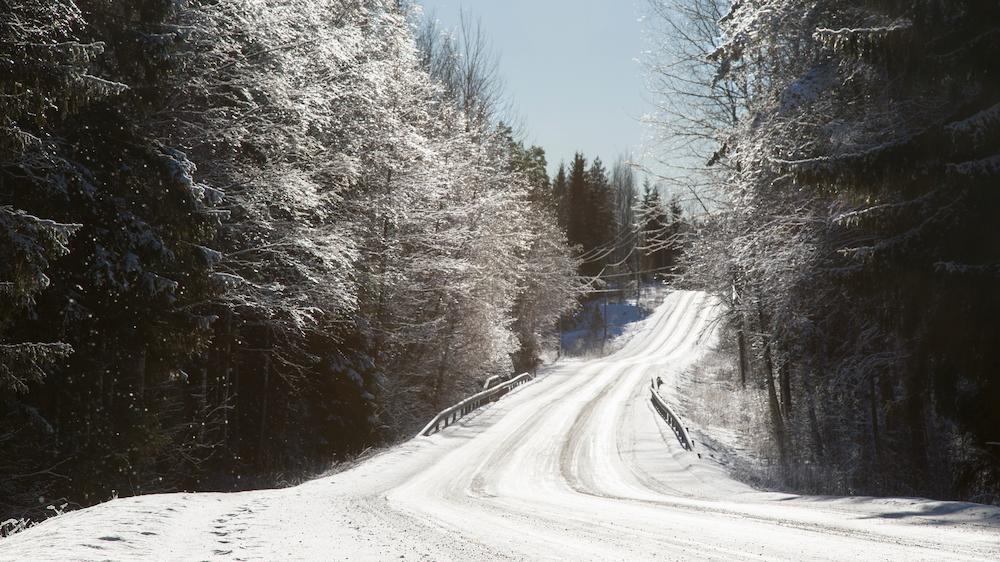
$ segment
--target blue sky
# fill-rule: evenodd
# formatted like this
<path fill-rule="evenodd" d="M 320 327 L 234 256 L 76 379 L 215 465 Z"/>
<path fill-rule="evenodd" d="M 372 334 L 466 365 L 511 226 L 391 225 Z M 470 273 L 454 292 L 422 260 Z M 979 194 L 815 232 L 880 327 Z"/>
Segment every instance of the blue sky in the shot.
<path fill-rule="evenodd" d="M 589 159 L 598 154 L 608 166 L 622 153 L 630 150 L 639 156 L 644 144 L 645 128 L 640 122 L 641 117 L 653 110 L 646 100 L 643 72 L 639 62 L 644 48 L 640 19 L 645 7 L 645 0 L 419 0 L 427 14 L 434 14 L 447 29 L 457 26 L 462 8 L 468 16 L 479 19 L 500 58 L 500 71 L 529 143 L 541 145 L 547 152 L 551 174 L 561 160 L 570 161 L 575 151 L 583 151 Z"/>

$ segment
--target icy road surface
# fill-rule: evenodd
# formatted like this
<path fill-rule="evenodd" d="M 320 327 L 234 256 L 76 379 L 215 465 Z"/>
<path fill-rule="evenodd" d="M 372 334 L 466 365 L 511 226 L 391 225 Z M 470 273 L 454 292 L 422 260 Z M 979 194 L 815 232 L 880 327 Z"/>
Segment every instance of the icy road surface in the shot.
<path fill-rule="evenodd" d="M 122 499 L 61 516 L 0 542 L 0 560 L 111 560 L 139 558 L 161 560 L 655 560 L 1000 560 L 1000 510 L 980 505 L 901 498 L 884 499 L 808 497 L 758 492 L 727 477 L 713 462 L 684 451 L 649 406 L 647 386 L 651 376 L 661 375 L 668 386 L 677 372 L 703 352 L 711 336 L 713 308 L 703 293 L 672 293 L 624 349 L 604 359 L 561 363 L 531 383 L 437 435 L 413 439 L 340 474 L 288 489 L 230 494 L 173 494 Z"/>

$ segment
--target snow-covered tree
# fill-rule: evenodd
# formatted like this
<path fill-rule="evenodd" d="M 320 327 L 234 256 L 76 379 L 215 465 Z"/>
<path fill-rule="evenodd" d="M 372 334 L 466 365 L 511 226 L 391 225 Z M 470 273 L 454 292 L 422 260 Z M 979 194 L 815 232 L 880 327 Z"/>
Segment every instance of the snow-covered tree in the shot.
<path fill-rule="evenodd" d="M 213 253 L 202 245 L 211 238 L 213 226 L 204 192 L 192 179 L 193 167 L 185 155 L 150 135 L 148 118 L 160 101 L 161 84 L 174 72 L 173 35 L 161 32 L 171 10 L 157 2 L 138 2 L 125 6 L 87 5 L 85 13 L 68 0 L 49 3 L 11 2 L 3 23 L 5 62 L 11 73 L 4 72 L 3 212 L 0 251 L 10 275 L 10 304 L 31 310 L 19 319 L 3 318 L 4 339 L 16 332 L 17 341 L 3 341 L 4 369 L 9 369 L 19 390 L 30 390 L 24 397 L 3 402 L 4 426 L 18 428 L 23 440 L 4 444 L 11 448 L 34 440 L 34 446 L 13 456 L 45 476 L 28 488 L 31 508 L 39 509 L 40 490 L 65 489 L 66 481 L 46 468 L 74 457 L 79 471 L 111 475 L 107 483 L 132 481 L 138 490 L 165 456 L 177 428 L 168 408 L 147 406 L 160 403 L 186 361 L 205 347 L 212 318 L 199 305 L 211 291 L 207 280 Z M 88 481 L 76 487 L 76 498 L 106 497 L 106 484 Z M 35 341 L 63 341 L 59 344 L 22 343 L 26 335 Z M 49 371 L 42 384 L 23 384 L 38 379 L 43 369 Z M 67 357 L 70 346 L 78 352 Z"/>
<path fill-rule="evenodd" d="M 54 134 L 53 129 L 61 119 L 74 113 L 89 100 L 112 94 L 122 87 L 88 74 L 90 63 L 103 52 L 103 44 L 82 42 L 78 36 L 82 21 L 79 9 L 70 1 L 60 1 L 44 7 L 34 2 L 15 2 L 5 8 L 7 13 L 0 25 L 0 49 L 2 53 L 0 80 L 0 390 L 27 391 L 27 383 L 41 381 L 47 368 L 70 352 L 72 348 L 66 343 L 25 341 L 10 329 L 32 308 L 37 294 L 52 283 L 47 273 L 53 260 L 68 253 L 69 238 L 79 226 L 42 218 L 35 214 L 48 209 L 37 201 L 65 195 L 69 180 L 77 172 L 66 156 L 67 148 Z"/>
<path fill-rule="evenodd" d="M 552 216 L 543 150 L 521 145 L 501 122 L 498 92 L 484 37 L 471 27 L 449 47 L 455 54 L 428 67 L 404 3 L 387 0 L 237 0 L 222 2 L 143 0 L 127 3 L 9 0 L 10 14 L 0 25 L 0 251 L 0 390 L 29 391 L 0 403 L 2 457 L 18 460 L 2 467 L 0 511 L 44 510 L 37 497 L 65 496 L 82 504 L 121 494 L 175 489 L 234 488 L 274 483 L 275 475 L 324 469 L 332 459 L 411 432 L 441 407 L 477 389 L 485 377 L 536 365 L 557 317 L 576 303 L 576 265 Z M 40 474 L 30 486 L 17 474 Z"/>
<path fill-rule="evenodd" d="M 716 240 L 702 244 L 694 254 L 707 257 L 712 247 L 717 250 L 711 267 L 691 266 L 730 303 L 742 350 L 750 340 L 754 370 L 767 389 L 775 440 L 791 484 L 801 477 L 835 483 L 829 491 L 917 489 L 929 494 L 996 494 L 997 467 L 983 450 L 994 417 L 968 414 L 996 401 L 998 382 L 990 351 L 996 338 L 991 319 L 996 316 L 995 275 L 997 229 L 988 227 L 998 202 L 984 182 L 996 181 L 997 123 L 993 116 L 1000 93 L 993 77 L 995 62 L 978 54 L 996 47 L 997 7 L 981 3 L 749 0 L 737 3 L 719 20 L 722 32 L 705 66 L 716 70 L 711 83 L 741 85 L 742 98 L 732 126 L 722 130 L 714 163 L 725 171 L 726 208 L 707 224 Z M 893 484 L 884 477 L 905 467 L 905 484 Z M 825 476 L 807 475 L 819 465 L 829 471 Z"/>

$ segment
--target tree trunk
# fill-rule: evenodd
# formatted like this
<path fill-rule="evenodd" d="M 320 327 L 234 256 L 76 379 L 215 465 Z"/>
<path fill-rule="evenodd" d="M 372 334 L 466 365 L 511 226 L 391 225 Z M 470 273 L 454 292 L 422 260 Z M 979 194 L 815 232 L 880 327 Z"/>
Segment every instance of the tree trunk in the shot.
<path fill-rule="evenodd" d="M 381 246 L 379 254 L 378 292 L 376 302 L 376 308 L 374 316 L 376 326 L 374 332 L 373 345 L 374 349 L 371 354 L 372 364 L 372 371 L 377 374 L 384 367 L 383 362 L 385 342 L 385 334 L 387 330 L 387 323 L 385 319 L 388 263 L 389 247 L 387 242 L 390 229 L 390 224 L 387 211 L 381 218 Z M 386 189 L 387 201 L 392 192 L 392 170 L 388 170 L 386 180 Z M 382 384 L 375 384 L 375 391 L 378 403 L 383 401 Z"/>
<path fill-rule="evenodd" d="M 772 422 L 779 451 L 779 455 L 782 466 L 786 463 L 785 438 L 785 431 L 783 418 L 781 412 L 775 381 L 774 367 L 770 340 L 767 332 L 768 328 L 766 317 L 761 301 L 758 300 L 757 305 L 758 315 L 760 323 L 766 373 L 766 381 L 768 392 L 770 417 Z"/>
<path fill-rule="evenodd" d="M 804 386 L 804 392 L 806 399 L 810 426 L 810 430 L 816 453 L 818 460 L 825 456 L 825 449 L 819 427 L 815 406 L 815 385 L 814 381 L 815 375 L 810 372 Z"/>
<path fill-rule="evenodd" d="M 739 358 L 739 369 L 742 388 L 746 388 L 747 384 L 749 365 L 748 351 L 744 326 L 744 319 L 742 314 L 740 314 L 739 325 L 737 332 L 737 338 Z"/>
<path fill-rule="evenodd" d="M 607 315 L 608 295 L 607 293 L 604 293 L 603 314 L 603 328 L 602 351 L 602 357 L 605 352 L 605 347 L 607 342 L 608 330 L 608 319 Z"/>
<path fill-rule="evenodd" d="M 442 409 L 442 396 L 444 388 L 444 381 L 448 363 L 450 360 L 450 352 L 454 334 L 455 323 L 453 319 L 449 321 L 444 347 L 435 377 L 432 402 L 434 407 L 434 411 L 438 411 Z"/>
<path fill-rule="evenodd" d="M 790 378 L 791 374 L 787 358 L 778 370 L 780 379 L 781 405 L 785 421 L 788 422 L 791 420 L 792 408 L 791 387 Z"/>
<path fill-rule="evenodd" d="M 871 422 L 871 433 L 873 448 L 873 460 L 876 467 L 879 466 L 881 457 L 878 413 L 878 405 L 877 403 L 878 397 L 876 389 L 877 387 L 877 375 L 872 375 L 869 379 L 870 420 Z"/>
<path fill-rule="evenodd" d="M 910 363 L 911 372 L 906 381 L 906 395 L 905 404 L 907 425 L 911 430 L 911 436 L 910 449 L 912 466 L 910 473 L 911 478 L 910 485 L 916 487 L 923 487 L 928 466 L 926 424 L 924 408 L 925 393 L 924 366 L 915 361 Z"/>
<path fill-rule="evenodd" d="M 209 371 L 207 365 L 203 365 L 200 370 L 200 394 L 198 397 L 198 403 L 199 411 L 198 416 L 202 422 L 199 427 L 199 439 L 202 444 L 205 440 L 206 420 L 208 409 L 208 383 Z"/>
<path fill-rule="evenodd" d="M 147 355 L 145 349 L 139 351 L 135 361 L 136 376 L 137 392 L 137 396 L 141 405 L 145 400 L 146 384 L 146 359 Z"/>
<path fill-rule="evenodd" d="M 224 316 L 222 346 L 220 356 L 222 378 L 220 402 L 223 406 L 223 422 L 222 426 L 223 430 L 223 439 L 224 443 L 228 444 L 230 419 L 229 412 L 229 404 L 231 388 L 232 372 L 232 339 L 233 315 L 231 310 L 227 310 Z"/>
<path fill-rule="evenodd" d="M 264 469 L 265 449 L 268 421 L 269 393 L 269 387 L 271 366 L 270 341 L 270 330 L 268 327 L 264 343 L 263 374 L 262 400 L 257 454 L 258 468 Z"/>
<path fill-rule="evenodd" d="M 232 439 L 237 448 L 241 446 L 240 441 L 241 435 L 240 428 L 240 424 L 242 416 L 242 411 L 240 407 L 240 401 L 241 363 L 238 356 L 232 363 L 231 380 L 230 390 L 229 394 L 234 404 L 234 413 L 231 430 L 227 429 L 227 434 L 230 430 L 232 434 Z M 233 340 L 237 340 L 237 331 L 234 330 Z"/>

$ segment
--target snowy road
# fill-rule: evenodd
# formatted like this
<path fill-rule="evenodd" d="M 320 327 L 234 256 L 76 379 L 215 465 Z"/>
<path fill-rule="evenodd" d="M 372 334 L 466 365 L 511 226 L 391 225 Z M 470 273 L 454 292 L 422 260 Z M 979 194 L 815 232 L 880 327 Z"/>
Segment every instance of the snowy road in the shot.
<path fill-rule="evenodd" d="M 60 517 L 0 542 L 0 560 L 110 559 L 217 560 L 502 560 L 506 559 L 599 560 L 975 560 L 1000 559 L 1000 509 L 976 505 L 911 499 L 822 498 L 758 492 L 728 478 L 712 461 L 685 452 L 648 404 L 648 379 L 661 374 L 666 384 L 705 349 L 713 313 L 704 294 L 673 292 L 624 349 L 604 359 L 562 363 L 495 404 L 430 438 L 420 437 L 377 456 L 348 471 L 289 489 L 231 494 L 175 494 L 122 499 Z"/>

